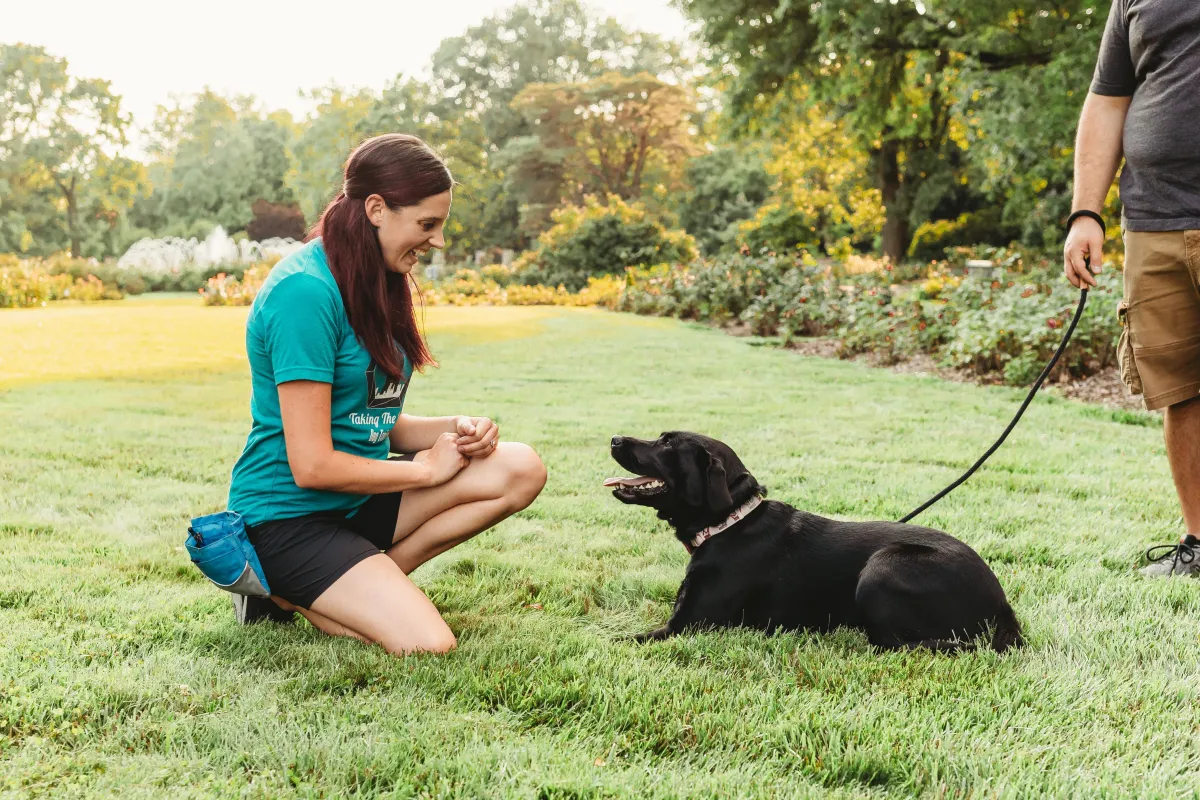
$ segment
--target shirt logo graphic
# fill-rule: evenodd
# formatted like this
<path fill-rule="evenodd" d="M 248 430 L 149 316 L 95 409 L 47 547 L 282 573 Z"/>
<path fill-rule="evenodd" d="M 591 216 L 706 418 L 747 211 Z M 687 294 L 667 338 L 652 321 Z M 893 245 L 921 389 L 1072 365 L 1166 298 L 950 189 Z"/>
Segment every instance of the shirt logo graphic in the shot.
<path fill-rule="evenodd" d="M 386 373 L 372 360 L 366 374 L 368 397 L 367 408 L 372 409 L 391 408 L 402 409 L 409 382 L 403 379 L 399 380 L 387 378 L 382 388 L 378 387 L 377 374 L 386 377 Z"/>

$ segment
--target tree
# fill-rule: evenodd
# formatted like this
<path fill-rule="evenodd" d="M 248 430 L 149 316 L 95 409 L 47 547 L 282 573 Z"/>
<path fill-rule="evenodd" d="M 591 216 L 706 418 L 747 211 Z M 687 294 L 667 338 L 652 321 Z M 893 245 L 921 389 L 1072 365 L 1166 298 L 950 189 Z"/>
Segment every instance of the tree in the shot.
<path fill-rule="evenodd" d="M 848 129 L 871 155 L 875 180 L 887 213 L 882 235 L 883 254 L 898 260 L 905 254 L 911 229 L 931 203 L 921 196 L 922 186 L 946 183 L 944 175 L 962 167 L 961 141 L 950 137 L 956 107 L 955 82 L 962 70 L 977 67 L 996 72 L 1047 64 L 1054 56 L 1056 38 L 1077 21 L 1077 9 L 1095 4 L 1093 0 L 1068 0 L 1052 13 L 1034 0 L 954 0 L 929 7 L 919 0 L 863 3 L 852 0 L 825 0 L 820 3 L 795 3 L 778 0 L 678 0 L 686 12 L 703 24 L 703 36 L 714 47 L 713 66 L 730 75 L 732 109 L 745 129 L 757 101 L 797 84 L 810 86 L 813 100 L 848 122 Z"/>
<path fill-rule="evenodd" d="M 71 77 L 66 60 L 50 56 L 43 48 L 17 44 L 0 46 L 0 184 L 7 191 L 0 212 L 8 237 L 17 238 L 21 250 L 35 249 L 43 253 L 66 242 L 73 256 L 81 256 L 84 242 L 98 227 L 113 226 L 122 209 L 133 199 L 129 184 L 141 178 L 135 164 L 117 154 L 127 143 L 126 130 L 132 121 L 120 109 L 120 98 L 112 93 L 108 81 Z M 19 213 L 25 220 L 19 231 L 15 222 Z"/>
<path fill-rule="evenodd" d="M 513 99 L 528 85 L 587 81 L 612 70 L 632 75 L 643 71 L 661 77 L 689 70 L 677 46 L 655 35 L 628 31 L 612 18 L 596 19 L 579 0 L 530 0 L 469 28 L 463 35 L 443 40 L 433 57 L 433 90 L 439 101 L 436 112 L 444 120 L 468 115 L 482 121 L 488 140 L 498 147 L 513 137 L 530 133 L 524 115 L 510 106 Z"/>
<path fill-rule="evenodd" d="M 461 194 L 468 203 L 456 204 L 454 215 L 463 223 L 465 235 L 481 243 L 524 250 L 535 230 L 521 227 L 522 181 L 537 177 L 525 172 L 518 178 L 512 173 L 518 159 L 533 143 L 516 144 L 506 153 L 501 152 L 514 140 L 534 133 L 527 117 L 510 103 L 528 85 L 581 82 L 614 70 L 626 74 L 648 73 L 681 81 L 693 68 L 681 55 L 679 47 L 654 35 L 628 31 L 611 18 L 597 19 L 580 0 L 530 0 L 471 26 L 463 35 L 443 40 L 432 58 L 431 111 L 441 122 L 461 125 L 478 124 L 481 157 L 474 173 L 463 173 Z"/>
<path fill-rule="evenodd" d="M 1063 222 L 1070 211 L 1075 129 L 1083 100 L 1089 87 L 1109 2 L 1058 3 L 1052 10 L 1014 14 L 1009 35 L 1032 35 L 1024 31 L 1031 19 L 1053 32 L 1053 44 L 1045 61 L 1011 69 L 1006 59 L 988 58 L 970 61 L 960 73 L 956 99 L 967 156 L 980 176 L 979 187 L 1002 217 L 1003 225 L 1030 246 L 1060 246 Z M 1120 210 L 1113 190 L 1106 218 L 1119 219 Z"/>
<path fill-rule="evenodd" d="M 739 227 L 738 240 L 756 250 L 814 249 L 843 255 L 851 249 L 873 248 L 883 225 L 884 209 L 870 169 L 870 153 L 859 139 L 850 133 L 848 121 L 827 112 L 822 106 L 810 102 L 806 88 L 792 85 L 776 96 L 759 102 L 758 115 L 771 121 L 766 170 L 773 180 L 772 195 L 752 219 Z"/>
<path fill-rule="evenodd" d="M 246 231 L 248 237 L 255 242 L 273 238 L 289 238 L 302 241 L 306 233 L 306 228 L 304 216 L 296 205 L 274 204 L 260 198 L 252 206 L 253 218 L 247 226 Z"/>
<path fill-rule="evenodd" d="M 187 100 L 176 98 L 171 106 L 160 106 L 150 133 L 148 150 L 156 159 L 147 167 L 155 190 L 148 196 L 139 199 L 131 213 L 132 223 L 160 235 L 205 236 L 218 224 L 230 232 L 243 231 L 254 217 L 253 206 L 259 200 L 272 204 L 291 205 L 297 198 L 288 180 L 292 167 L 290 149 L 296 128 L 288 112 L 263 113 L 253 97 L 225 98 L 208 89 Z"/>
<path fill-rule="evenodd" d="M 645 73 L 629 76 L 613 72 L 583 83 L 536 84 L 526 87 L 513 102 L 514 108 L 522 112 L 535 133 L 512 141 L 518 151 L 512 160 L 515 182 L 526 190 L 528 212 L 522 211 L 526 230 L 541 230 L 549 217 L 549 211 L 561 204 L 579 202 L 584 195 L 615 196 L 627 201 L 642 198 L 650 187 L 663 192 L 680 189 L 685 161 L 699 151 L 688 125 L 696 104 L 687 90 Z"/>
<path fill-rule="evenodd" d="M 363 123 L 377 99 L 368 89 L 349 93 L 337 87 L 331 86 L 314 90 L 308 94 L 317 104 L 314 114 L 302 126 L 292 148 L 294 167 L 287 184 L 295 194 L 306 219 L 315 221 L 341 186 L 345 161 L 352 150 L 363 139 Z"/>
<path fill-rule="evenodd" d="M 770 195 L 771 179 L 757 153 L 732 146 L 726 146 L 693 159 L 687 166 L 685 180 L 688 190 L 679 196 L 676 208 L 682 227 L 695 237 L 705 255 L 713 255 L 734 245 L 739 222 L 753 217 Z"/>

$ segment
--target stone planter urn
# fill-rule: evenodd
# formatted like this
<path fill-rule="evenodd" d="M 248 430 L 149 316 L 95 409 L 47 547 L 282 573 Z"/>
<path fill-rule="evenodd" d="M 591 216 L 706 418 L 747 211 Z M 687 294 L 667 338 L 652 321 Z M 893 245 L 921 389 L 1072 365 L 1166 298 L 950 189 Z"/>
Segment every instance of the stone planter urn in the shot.
<path fill-rule="evenodd" d="M 987 281 L 991 281 L 999 278 L 1000 268 L 994 265 L 992 261 L 986 260 L 971 259 L 966 262 L 967 273 L 969 277 L 975 278 Z"/>

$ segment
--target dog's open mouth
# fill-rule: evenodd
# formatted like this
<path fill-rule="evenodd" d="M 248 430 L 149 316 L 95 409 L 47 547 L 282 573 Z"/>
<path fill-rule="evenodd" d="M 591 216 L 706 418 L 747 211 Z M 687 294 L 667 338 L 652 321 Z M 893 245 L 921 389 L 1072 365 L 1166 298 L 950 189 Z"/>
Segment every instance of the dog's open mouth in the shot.
<path fill-rule="evenodd" d="M 651 496 L 663 493 L 667 490 L 664 481 L 658 478 L 646 476 L 627 478 L 616 477 L 605 480 L 604 486 L 612 488 L 616 491 L 622 492 L 632 496 Z"/>

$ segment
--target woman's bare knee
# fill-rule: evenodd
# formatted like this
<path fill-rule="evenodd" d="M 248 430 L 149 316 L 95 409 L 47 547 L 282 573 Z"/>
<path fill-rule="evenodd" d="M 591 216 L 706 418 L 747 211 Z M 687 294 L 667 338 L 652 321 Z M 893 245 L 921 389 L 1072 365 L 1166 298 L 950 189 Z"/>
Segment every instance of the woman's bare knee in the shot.
<path fill-rule="evenodd" d="M 423 651 L 444 652 L 455 647 L 455 637 L 431 601 L 411 581 L 389 557 L 381 554 L 364 559 L 354 566 L 314 601 L 313 609 L 316 613 L 350 629 L 395 654 Z"/>
<path fill-rule="evenodd" d="M 537 453 L 530 447 L 522 443 L 511 443 L 506 453 L 506 464 L 508 471 L 508 479 L 505 484 L 510 488 L 505 492 L 512 503 L 514 512 L 525 508 L 533 502 L 544 487 L 547 479 L 547 470 Z"/>
<path fill-rule="evenodd" d="M 379 643 L 393 655 L 403 655 L 415 653 L 423 653 L 443 654 L 455 649 L 457 645 L 456 638 L 448 626 L 443 625 L 441 630 L 436 629 L 418 632 L 409 631 L 402 633 L 384 635 Z"/>

